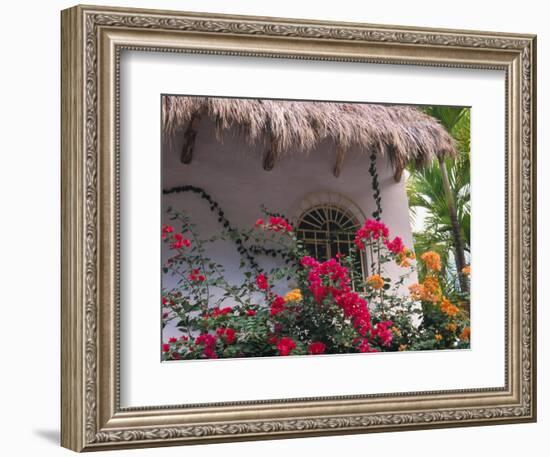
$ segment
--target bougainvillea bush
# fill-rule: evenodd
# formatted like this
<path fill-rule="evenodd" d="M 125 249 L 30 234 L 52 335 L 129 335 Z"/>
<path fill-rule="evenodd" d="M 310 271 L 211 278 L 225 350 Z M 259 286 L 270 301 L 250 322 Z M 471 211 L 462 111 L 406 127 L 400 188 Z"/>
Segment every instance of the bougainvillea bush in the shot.
<path fill-rule="evenodd" d="M 439 274 L 441 269 L 438 253 L 426 252 L 417 260 L 399 237 L 391 237 L 389 228 L 381 221 L 369 219 L 356 233 L 354 250 L 345 256 L 339 254 L 327 260 L 318 260 L 307 255 L 291 224 L 283 216 L 267 213 L 247 230 L 238 230 L 226 225 L 219 234 L 210 238 L 202 238 L 186 213 L 168 210 L 170 222 L 162 227 L 162 238 L 170 253 L 163 267 L 163 274 L 171 277 L 175 285 L 162 294 L 162 324 L 175 326 L 180 333 L 162 342 L 163 360 L 357 353 L 413 350 L 469 348 L 469 323 L 465 303 L 454 303 L 441 291 Z M 228 282 L 223 266 L 210 255 L 219 240 L 232 240 L 241 256 L 242 281 Z M 427 272 L 423 282 L 411 285 L 407 294 L 403 292 L 405 281 L 415 267 L 417 261 L 423 262 Z M 360 278 L 353 267 L 362 251 L 371 263 L 368 278 Z M 393 282 L 384 271 L 389 263 L 397 264 L 403 274 Z M 277 268 L 262 268 L 262 257 L 277 258 Z"/>

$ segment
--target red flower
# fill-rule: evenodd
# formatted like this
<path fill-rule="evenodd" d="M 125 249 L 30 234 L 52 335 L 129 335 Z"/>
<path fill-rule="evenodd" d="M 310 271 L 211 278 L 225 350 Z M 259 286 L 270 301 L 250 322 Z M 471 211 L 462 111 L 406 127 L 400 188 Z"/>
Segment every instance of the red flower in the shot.
<path fill-rule="evenodd" d="M 217 355 L 215 351 L 215 347 L 217 339 L 218 338 L 214 335 L 206 333 L 198 336 L 195 340 L 195 345 L 203 345 L 203 355 L 207 358 L 217 358 Z"/>
<path fill-rule="evenodd" d="M 325 352 L 326 346 L 324 343 L 320 342 L 312 342 L 308 347 L 308 353 L 311 354 L 322 354 Z"/>
<path fill-rule="evenodd" d="M 357 332 L 364 337 L 371 328 L 371 318 L 366 300 L 351 290 L 349 272 L 347 268 L 343 266 L 335 259 L 331 259 L 321 263 L 310 257 L 305 256 L 301 260 L 301 264 L 309 270 L 307 277 L 309 284 L 309 288 L 314 297 L 319 304 L 323 304 L 327 297 L 337 304 L 342 310 L 346 318 L 350 318 Z"/>
<path fill-rule="evenodd" d="M 188 278 L 189 278 L 190 281 L 195 282 L 202 282 L 206 280 L 206 277 L 202 274 L 201 274 L 199 269 L 193 269 L 191 273 Z"/>
<path fill-rule="evenodd" d="M 367 339 L 362 339 L 358 347 L 359 352 L 363 353 L 376 352 L 377 352 L 377 350 L 370 347 L 369 343 Z"/>
<path fill-rule="evenodd" d="M 277 346 L 278 351 L 280 356 L 285 356 L 289 355 L 292 350 L 296 348 L 296 344 L 292 339 L 287 337 L 283 337 L 278 341 Z"/>
<path fill-rule="evenodd" d="M 180 249 L 184 247 L 190 247 L 191 244 L 189 240 L 184 238 L 182 234 L 178 233 L 177 233 L 172 237 L 172 242 L 170 246 L 173 249 Z"/>
<path fill-rule="evenodd" d="M 210 347 L 205 347 L 203 351 L 204 356 L 209 359 L 214 359 L 218 358 L 218 356 L 214 348 Z"/>
<path fill-rule="evenodd" d="M 233 310 L 231 307 L 226 307 L 222 308 L 215 308 L 212 312 L 211 316 L 214 317 L 230 314 Z"/>
<path fill-rule="evenodd" d="M 378 322 L 371 332 L 371 335 L 373 338 L 378 337 L 382 345 L 387 347 L 390 346 L 393 339 L 393 333 L 390 328 L 394 323 L 391 321 Z"/>
<path fill-rule="evenodd" d="M 169 301 L 168 300 L 166 297 L 162 297 L 162 303 L 163 305 L 167 305 Z"/>
<path fill-rule="evenodd" d="M 265 274 L 261 273 L 262 274 L 257 275 L 255 279 L 257 286 L 260 290 L 267 290 L 269 286 L 267 278 Z"/>
<path fill-rule="evenodd" d="M 278 340 L 278 336 L 276 335 L 270 335 L 267 340 L 268 344 L 274 345 L 276 344 Z"/>
<path fill-rule="evenodd" d="M 170 344 L 166 344 L 166 343 L 162 345 L 162 351 L 166 353 L 170 351 Z"/>
<path fill-rule="evenodd" d="M 405 249 L 405 245 L 404 245 L 402 240 L 400 237 L 396 236 L 392 241 L 386 240 L 384 242 L 388 250 L 394 254 L 398 254 L 404 250 Z"/>
<path fill-rule="evenodd" d="M 303 267 L 308 268 L 313 268 L 318 266 L 319 264 L 319 262 L 315 259 L 309 256 L 305 256 L 301 258 L 300 262 Z"/>
<path fill-rule="evenodd" d="M 217 335 L 224 340 L 228 344 L 233 344 L 235 340 L 235 337 L 236 333 L 234 329 L 230 328 L 218 328 L 216 331 Z"/>
<path fill-rule="evenodd" d="M 285 307 L 285 302 L 284 298 L 280 296 L 276 296 L 274 300 L 271 302 L 270 313 L 271 316 L 274 316 L 284 311 Z"/>
<path fill-rule="evenodd" d="M 247 316 L 254 316 L 256 315 L 256 311 L 251 309 L 250 309 L 246 311 Z"/>
<path fill-rule="evenodd" d="M 356 233 L 355 239 L 354 241 L 358 249 L 365 249 L 365 242 L 372 239 L 376 240 L 381 237 L 384 239 L 389 236 L 389 230 L 387 226 L 382 222 L 371 219 L 367 219 L 364 224 Z"/>
<path fill-rule="evenodd" d="M 172 233 L 174 230 L 173 226 L 167 225 L 166 224 L 162 226 L 162 239 L 166 239 L 169 233 Z"/>
<path fill-rule="evenodd" d="M 188 341 L 189 339 L 189 337 L 184 335 L 179 338 L 183 341 Z"/>
<path fill-rule="evenodd" d="M 268 219 L 267 223 L 261 218 L 256 221 L 255 226 L 257 228 L 261 228 L 277 232 L 287 232 L 289 233 L 293 231 L 293 227 L 289 224 L 287 220 L 282 217 L 276 216 L 272 216 Z"/>
<path fill-rule="evenodd" d="M 341 294 L 350 290 L 350 279 L 348 269 L 340 264 L 336 259 L 330 259 L 322 263 L 320 263 L 309 257 L 305 257 L 301 259 L 302 265 L 310 269 L 308 275 L 308 279 L 310 286 L 310 290 L 318 303 L 322 303 L 325 298 L 330 295 L 336 298 Z"/>
<path fill-rule="evenodd" d="M 294 231 L 291 225 L 282 217 L 273 216 L 269 218 L 269 222 L 268 229 L 271 230 L 278 232 L 283 231 L 290 232 Z"/>
<path fill-rule="evenodd" d="M 177 342 L 177 338 L 173 337 L 169 338 L 168 342 L 170 343 L 174 343 Z"/>

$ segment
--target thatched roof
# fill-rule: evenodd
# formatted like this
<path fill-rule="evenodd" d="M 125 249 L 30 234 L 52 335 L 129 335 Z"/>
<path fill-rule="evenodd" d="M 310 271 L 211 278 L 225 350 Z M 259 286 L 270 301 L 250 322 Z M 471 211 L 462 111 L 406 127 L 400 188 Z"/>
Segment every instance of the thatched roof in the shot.
<path fill-rule="evenodd" d="M 440 155 L 455 155 L 455 144 L 451 136 L 435 119 L 412 107 L 373 104 L 272 100 L 184 96 L 163 96 L 163 126 L 165 133 L 171 137 L 179 131 L 184 131 L 188 150 L 182 153 L 182 161 L 190 163 L 197 124 L 201 118 L 208 117 L 214 121 L 218 136 L 231 127 L 250 144 L 262 142 L 266 145 L 267 151 L 264 157 L 264 167 L 270 169 L 278 157 L 291 153 L 312 151 L 319 143 L 328 139 L 335 144 L 338 155 L 335 173 L 347 150 L 354 149 L 368 154 L 374 152 L 388 155 L 396 173 L 400 173 L 407 164 L 413 162 L 420 166 L 427 164 Z"/>

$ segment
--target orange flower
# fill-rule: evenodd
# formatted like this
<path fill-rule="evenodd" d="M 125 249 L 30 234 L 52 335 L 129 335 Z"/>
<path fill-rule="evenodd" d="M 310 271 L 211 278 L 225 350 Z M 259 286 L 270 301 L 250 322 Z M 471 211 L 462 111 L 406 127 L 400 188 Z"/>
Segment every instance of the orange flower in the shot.
<path fill-rule="evenodd" d="M 459 336 L 461 340 L 466 341 L 468 341 L 470 338 L 470 327 L 465 327 Z"/>
<path fill-rule="evenodd" d="M 437 304 L 441 299 L 441 290 L 437 278 L 433 277 L 427 277 L 424 282 L 425 283 L 420 284 L 416 283 L 409 286 L 410 297 L 414 300 L 430 301 Z"/>
<path fill-rule="evenodd" d="M 285 302 L 296 301 L 301 301 L 303 297 L 302 296 L 300 289 L 295 289 L 290 291 L 284 296 L 284 300 Z"/>
<path fill-rule="evenodd" d="M 423 284 L 415 283 L 411 285 L 410 284 L 409 289 L 410 295 L 413 300 L 422 300 L 425 294 L 424 288 Z"/>
<path fill-rule="evenodd" d="M 401 333 L 400 329 L 395 326 L 391 327 L 392 332 L 397 336 L 401 336 Z"/>
<path fill-rule="evenodd" d="M 452 304 L 447 298 L 443 298 L 443 299 L 440 305 L 441 310 L 449 316 L 452 317 L 454 316 L 460 311 L 458 307 Z"/>
<path fill-rule="evenodd" d="M 441 300 L 441 289 L 439 285 L 438 279 L 434 277 L 428 276 L 424 281 L 423 285 L 424 287 L 424 297 L 421 299 L 435 303 Z"/>
<path fill-rule="evenodd" d="M 442 336 L 441 334 L 437 333 L 436 333 L 434 337 L 436 341 L 441 341 L 443 337 Z"/>
<path fill-rule="evenodd" d="M 470 276 L 471 272 L 471 267 L 472 266 L 468 265 L 461 270 L 464 275 L 469 276 Z"/>
<path fill-rule="evenodd" d="M 457 324 L 453 323 L 450 323 L 446 325 L 446 328 L 449 332 L 454 333 L 457 329 Z"/>
<path fill-rule="evenodd" d="M 409 347 L 405 344 L 401 344 L 400 346 L 399 344 L 398 351 L 404 351 Z"/>
<path fill-rule="evenodd" d="M 438 253 L 433 251 L 428 251 L 421 255 L 421 259 L 423 260 L 426 265 L 427 268 L 432 271 L 440 271 L 441 269 L 441 261 L 440 257 Z"/>
<path fill-rule="evenodd" d="M 410 260 L 414 260 L 415 256 L 414 252 L 410 250 L 405 247 L 398 255 L 397 262 L 399 266 L 406 268 L 411 266 Z"/>
<path fill-rule="evenodd" d="M 373 288 L 374 289 L 381 289 L 384 285 L 384 280 L 380 275 L 376 274 L 372 275 L 367 278 L 367 284 Z"/>

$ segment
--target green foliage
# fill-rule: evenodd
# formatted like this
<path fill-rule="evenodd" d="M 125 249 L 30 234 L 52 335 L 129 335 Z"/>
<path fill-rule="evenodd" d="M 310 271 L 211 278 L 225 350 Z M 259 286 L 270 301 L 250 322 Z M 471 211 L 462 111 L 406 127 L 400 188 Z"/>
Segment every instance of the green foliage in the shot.
<path fill-rule="evenodd" d="M 454 252 L 456 241 L 453 235 L 451 216 L 446 198 L 443 179 L 438 161 L 434 160 L 429 166 L 422 168 L 409 167 L 409 177 L 407 181 L 407 191 L 412 219 L 421 212 L 425 215 L 423 231 L 414 233 L 416 255 L 428 251 L 436 251 L 441 257 L 443 270 L 443 286 L 449 296 L 456 297 L 459 292 L 456 278 L 459 273 L 454 265 Z M 470 224 L 471 218 L 470 187 L 470 109 L 450 107 L 426 107 L 425 112 L 439 120 L 454 138 L 457 144 L 458 154 L 456 158 L 446 158 L 444 164 L 449 178 L 450 188 L 456 208 L 457 217 L 465 251 L 470 255 Z M 420 278 L 423 279 L 426 271 L 419 269 Z"/>

